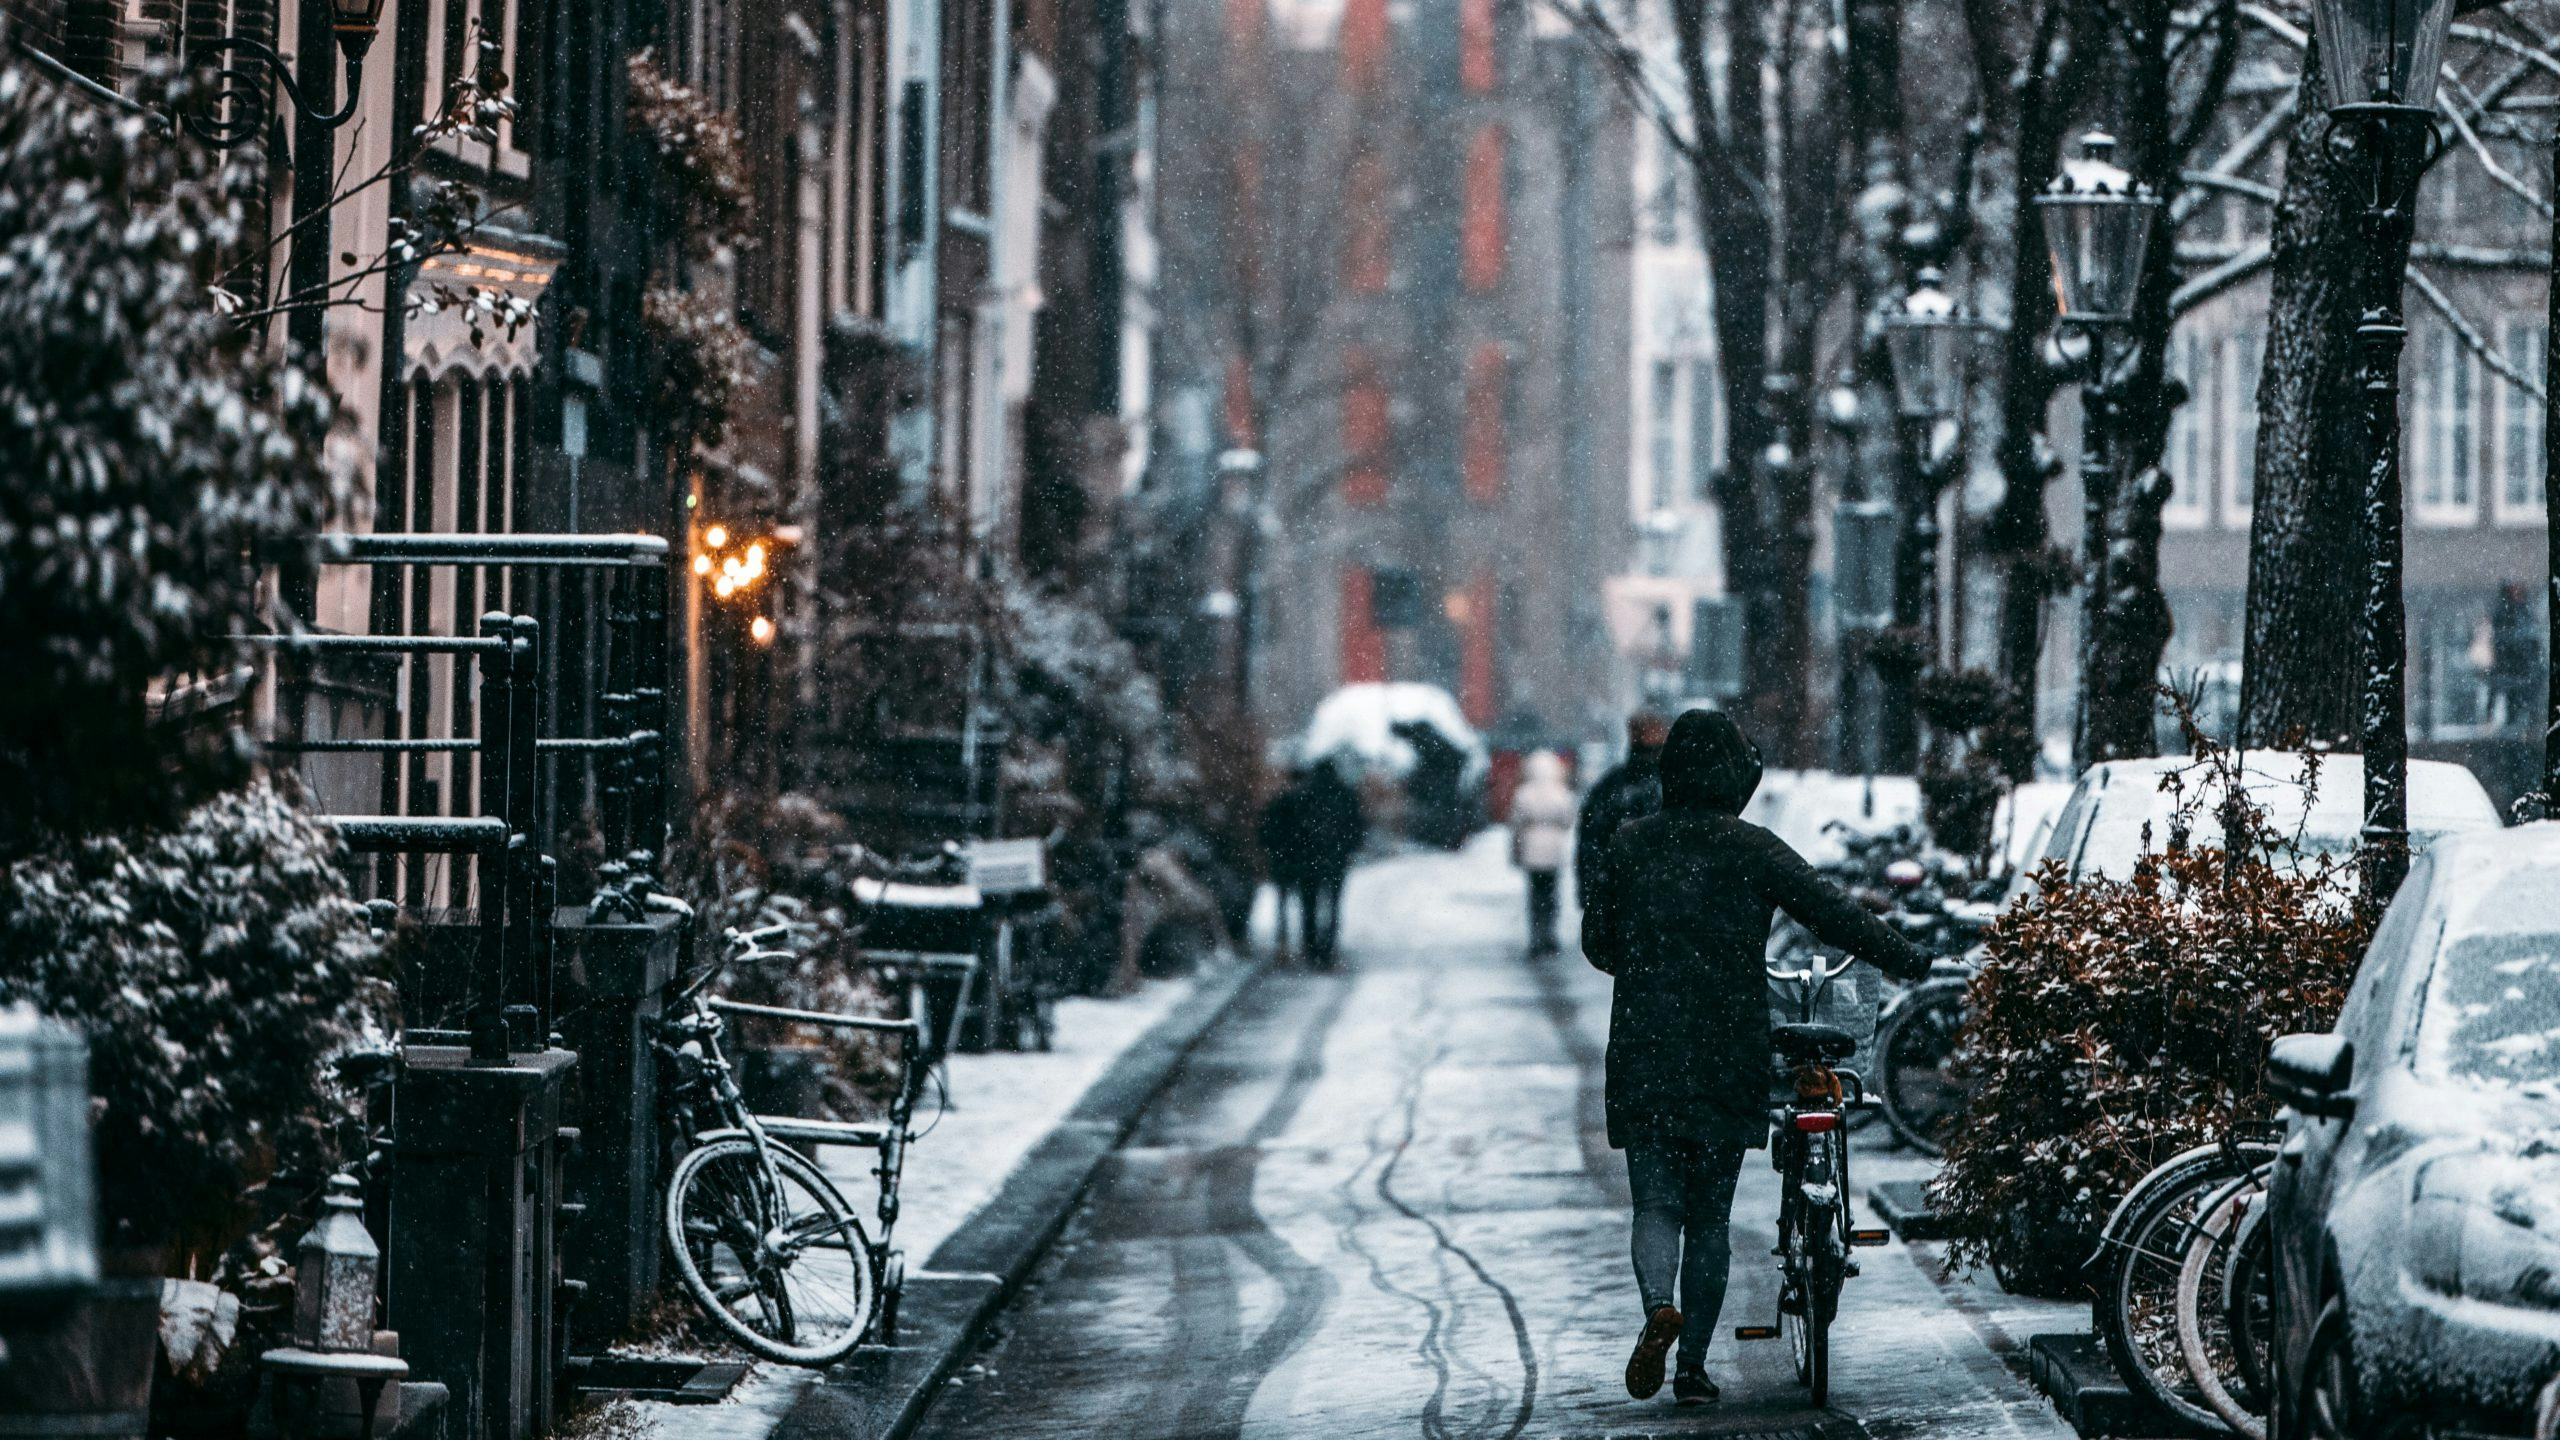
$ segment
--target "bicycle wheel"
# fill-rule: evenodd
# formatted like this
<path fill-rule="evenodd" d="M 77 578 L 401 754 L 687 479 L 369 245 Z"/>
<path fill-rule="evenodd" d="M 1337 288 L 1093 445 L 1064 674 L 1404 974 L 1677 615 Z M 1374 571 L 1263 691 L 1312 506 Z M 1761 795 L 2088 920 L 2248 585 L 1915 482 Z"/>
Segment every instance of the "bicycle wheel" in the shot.
<path fill-rule="evenodd" d="M 2190 1247 L 2209 1232 L 2208 1222 L 2240 1188 L 2251 1185 L 2256 1165 L 2240 1171 L 2227 1159 L 2221 1167 L 2190 1170 L 2184 1184 L 2158 1186 L 2147 1203 L 2127 1220 L 2100 1291 L 2095 1317 L 2112 1360 L 2129 1387 L 2184 1423 L 2213 1430 L 2225 1423 L 2208 1403 L 2178 1344 L 2178 1286 Z"/>
<path fill-rule="evenodd" d="M 1951 977 L 1926 981 L 1906 993 L 1887 1016 L 1875 1042 L 1879 1079 L 1878 1094 L 1885 1122 L 1898 1140 L 1914 1151 L 1934 1158 L 1944 1153 L 1941 1137 L 1960 1114 L 1970 1092 L 1970 1085 L 1953 1073 L 1965 1012 L 1966 981 Z"/>
<path fill-rule="evenodd" d="M 1786 1236 L 1785 1279 L 1780 1308 L 1800 1382 L 1806 1386 L 1811 1404 L 1818 1408 L 1828 1403 L 1828 1341 L 1845 1275 L 1844 1236 L 1835 1179 L 1839 1172 L 1833 1147 L 1839 1143 L 1836 1130 L 1807 1148 L 1795 1224 Z"/>
<path fill-rule="evenodd" d="M 2263 1186 L 2255 1178 L 2216 1194 L 2202 1213 L 2199 1232 L 2189 1244 L 2179 1275 L 2175 1304 L 2179 1350 L 2189 1377 L 2207 1406 L 2230 1428 L 2251 1440 L 2265 1440 L 2265 1420 L 2237 1357 L 2248 1341 L 2232 1328 L 2235 1316 L 2245 1316 L 2246 1298 L 2224 1295 L 2233 1247 L 2246 1219 L 2264 1204 Z"/>
<path fill-rule="evenodd" d="M 2274 1305 L 2270 1206 L 2262 1201 L 2251 1208 L 2227 1249 L 2221 1288 L 2226 1330 L 2232 1337 L 2241 1399 L 2260 1415 L 2268 1414 L 2274 1394 L 2271 1378 Z"/>
<path fill-rule="evenodd" d="M 872 1323 L 878 1293 L 867 1238 L 839 1194 L 810 1161 L 783 1146 L 769 1146 L 770 1170 L 751 1139 L 733 1137 L 697 1147 L 683 1156 L 666 1191 L 664 1220 L 678 1277 L 697 1304 L 746 1348 L 767 1359 L 799 1365 L 824 1365 L 852 1350 Z"/>

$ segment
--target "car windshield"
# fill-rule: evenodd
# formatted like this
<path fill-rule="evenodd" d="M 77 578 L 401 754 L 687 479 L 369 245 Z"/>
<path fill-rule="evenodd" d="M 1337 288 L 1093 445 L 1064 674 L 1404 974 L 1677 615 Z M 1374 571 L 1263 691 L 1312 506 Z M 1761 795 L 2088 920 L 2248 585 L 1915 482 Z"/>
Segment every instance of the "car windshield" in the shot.
<path fill-rule="evenodd" d="M 2415 1059 L 2419 1072 L 2435 1077 L 2536 1087 L 2560 1086 L 2560 897 L 2544 886 L 2525 886 L 2487 897 L 2444 942 L 2429 983 L 2420 1018 Z"/>

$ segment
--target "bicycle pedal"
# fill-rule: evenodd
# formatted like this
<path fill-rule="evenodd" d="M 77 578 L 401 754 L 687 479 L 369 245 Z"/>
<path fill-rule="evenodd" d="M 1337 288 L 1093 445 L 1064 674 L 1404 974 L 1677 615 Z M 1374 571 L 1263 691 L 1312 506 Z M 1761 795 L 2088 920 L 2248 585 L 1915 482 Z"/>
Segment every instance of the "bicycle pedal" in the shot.
<path fill-rule="evenodd" d="M 1752 1341 L 1778 1339 L 1780 1335 L 1780 1327 L 1773 1326 L 1738 1326 L 1734 1328 L 1733 1334 L 1735 1341 Z"/>
<path fill-rule="evenodd" d="M 1872 1228 L 1868 1229 L 1852 1229 L 1848 1233 L 1849 1244 L 1854 1247 L 1878 1247 L 1890 1244 L 1892 1237 L 1890 1230 L 1883 1228 Z"/>

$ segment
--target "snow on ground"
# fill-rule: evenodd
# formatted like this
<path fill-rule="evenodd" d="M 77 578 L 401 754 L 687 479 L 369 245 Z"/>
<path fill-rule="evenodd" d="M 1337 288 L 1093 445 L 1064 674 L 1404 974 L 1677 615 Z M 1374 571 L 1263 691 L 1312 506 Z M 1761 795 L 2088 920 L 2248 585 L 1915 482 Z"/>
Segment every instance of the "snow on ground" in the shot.
<path fill-rule="evenodd" d="M 947 1063 L 949 1108 L 939 1113 L 943 1088 L 931 1085 L 918 1107 L 917 1128 L 926 1132 L 908 1149 L 897 1240 L 917 1269 L 936 1248 L 991 1199 L 1022 1157 L 1072 1110 L 1086 1091 L 1139 1037 L 1194 992 L 1195 979 L 1151 981 L 1133 995 L 1110 999 L 1075 997 L 1057 1003 L 1055 1049 L 1045 1053 L 994 1052 L 954 1055 Z M 868 1221 L 877 1192 L 872 1152 L 835 1148 L 822 1152 L 822 1165 Z"/>
<path fill-rule="evenodd" d="M 934 1250 L 992 1198 L 1023 1157 L 1072 1110 L 1095 1081 L 1150 1028 L 1196 994 L 1199 977 L 1149 982 L 1134 994 L 1113 999 L 1068 998 L 1057 1006 L 1055 1048 L 1045 1053 L 997 1052 L 955 1055 L 948 1062 L 950 1108 L 936 1117 L 942 1090 L 930 1087 L 917 1116 L 917 1125 L 933 1127 L 907 1152 L 896 1241 L 908 1256 L 911 1274 L 923 1269 Z M 731 1440 L 771 1432 L 817 1373 L 758 1361 L 724 1401 L 708 1406 L 647 1403 L 633 1407 L 638 1423 L 650 1440 Z M 874 1223 L 877 1190 L 871 1151 L 830 1148 L 819 1151 L 821 1165 L 843 1190 L 866 1227 Z M 697 1344 L 679 1347 L 697 1355 L 705 1348 Z"/>

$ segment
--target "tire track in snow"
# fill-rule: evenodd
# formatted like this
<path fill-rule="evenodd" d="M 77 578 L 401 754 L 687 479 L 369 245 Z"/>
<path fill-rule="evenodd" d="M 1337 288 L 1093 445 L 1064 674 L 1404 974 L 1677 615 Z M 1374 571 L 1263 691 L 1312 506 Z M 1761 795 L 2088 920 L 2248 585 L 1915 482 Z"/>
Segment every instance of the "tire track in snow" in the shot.
<path fill-rule="evenodd" d="M 1409 1073 L 1398 1108 L 1402 1131 L 1376 1176 L 1373 1189 L 1381 1200 L 1407 1219 L 1428 1229 L 1440 1251 L 1459 1260 L 1482 1286 L 1499 1298 L 1510 1326 L 1523 1380 L 1509 1425 L 1500 1434 L 1499 1440 L 1518 1440 L 1534 1412 L 1541 1370 L 1524 1312 L 1515 1293 L 1495 1277 L 1474 1253 L 1453 1239 L 1445 1226 L 1401 1197 L 1394 1188 L 1395 1174 L 1417 1136 L 1419 1107 L 1425 1078 L 1446 1054 L 1445 1042 Z M 1449 1440 L 1442 1408 L 1445 1402 L 1446 1372 L 1444 1361 L 1442 1386 L 1425 1409 L 1423 1429 L 1428 1440 Z M 1439 1327 L 1435 1324 L 1432 1338 L 1437 1341 Z"/>
<path fill-rule="evenodd" d="M 1281 1287 L 1281 1308 L 1251 1342 L 1197 1378 L 1182 1411 L 1185 1434 L 1239 1438 L 1253 1399 L 1263 1382 L 1313 1337 L 1336 1293 L 1335 1279 L 1300 1254 L 1265 1224 L 1252 1200 L 1263 1147 L 1284 1132 L 1297 1116 L 1323 1071 L 1323 1050 L 1346 1005 L 1352 986 L 1346 981 L 1333 984 L 1314 1017 L 1301 1030 L 1276 1094 L 1238 1143 L 1202 1155 L 1209 1179 L 1203 1208 L 1211 1229 Z M 1230 1279 L 1222 1309 L 1236 1311 L 1240 1305 Z"/>

